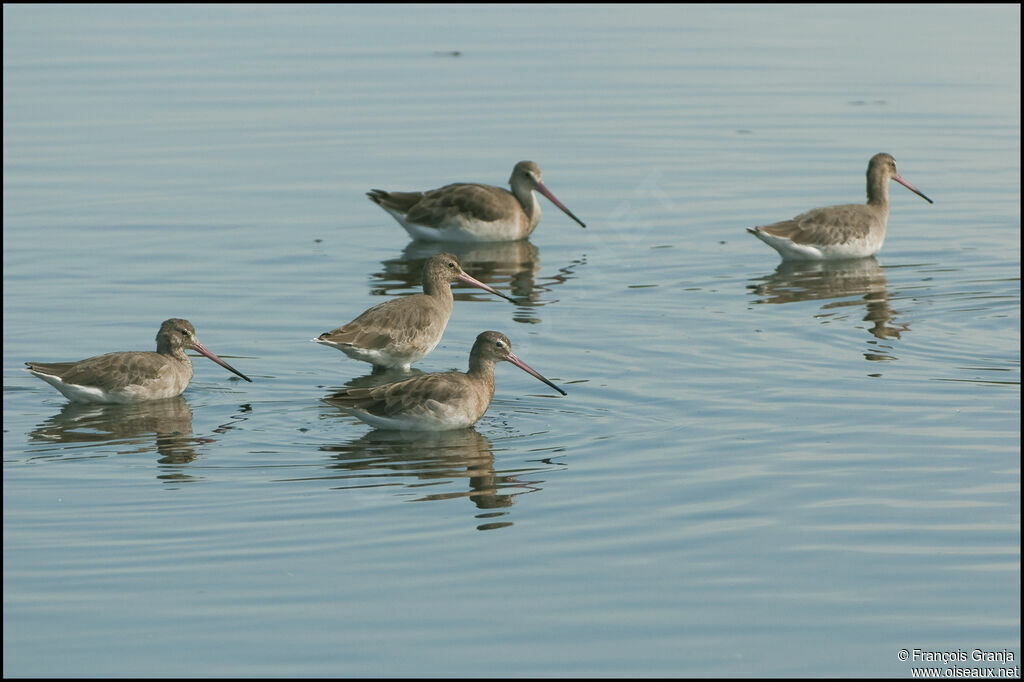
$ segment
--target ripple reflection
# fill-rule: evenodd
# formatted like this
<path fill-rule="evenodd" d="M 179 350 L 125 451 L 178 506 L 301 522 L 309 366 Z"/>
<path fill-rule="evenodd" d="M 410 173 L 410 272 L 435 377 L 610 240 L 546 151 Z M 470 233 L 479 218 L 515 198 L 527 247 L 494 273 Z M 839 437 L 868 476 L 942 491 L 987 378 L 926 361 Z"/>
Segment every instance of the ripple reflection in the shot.
<path fill-rule="evenodd" d="M 34 443 L 60 444 L 64 446 L 107 444 L 118 445 L 118 454 L 131 454 L 156 450 L 160 457 L 158 461 L 166 470 L 158 478 L 180 482 L 195 480 L 177 468 L 191 462 L 198 456 L 194 446 L 211 440 L 193 436 L 192 409 L 181 395 L 169 399 L 133 404 L 90 404 L 66 403 L 59 413 L 47 419 L 28 435 Z M 74 458 L 75 448 L 62 448 L 61 459 Z M 150 436 L 154 437 L 154 444 L 150 445 Z"/>
<path fill-rule="evenodd" d="M 759 297 L 753 301 L 758 304 L 781 304 L 809 301 L 825 301 L 816 317 L 824 322 L 831 321 L 837 313 L 847 308 L 864 306 L 866 313 L 862 320 L 871 324 L 867 331 L 877 339 L 884 341 L 901 338 L 901 334 L 910 330 L 909 325 L 892 322 L 897 313 L 891 308 L 888 281 L 883 269 L 875 257 L 855 260 L 826 262 L 782 262 L 773 274 L 755 280 L 746 287 Z M 865 354 L 866 359 L 874 361 L 895 360 L 891 354 L 876 350 Z"/>
<path fill-rule="evenodd" d="M 514 525 L 510 520 L 494 521 L 506 516 L 519 495 L 540 491 L 541 480 L 535 480 L 529 475 L 549 469 L 538 467 L 517 469 L 513 471 L 496 471 L 495 466 L 494 447 L 491 441 L 474 428 L 444 432 L 408 432 L 372 430 L 349 442 L 322 446 L 321 450 L 331 455 L 326 474 L 320 478 L 339 481 L 338 489 L 360 489 L 380 487 L 398 487 L 403 494 L 415 495 L 410 501 L 421 502 L 466 498 L 472 502 L 477 512 L 475 518 L 487 521 L 476 526 L 480 531 Z"/>
<path fill-rule="evenodd" d="M 513 317 L 514 321 L 533 325 L 541 321 L 536 309 L 557 302 L 548 296 L 557 286 L 575 277 L 575 269 L 586 261 L 581 257 L 558 269 L 557 274 L 540 277 L 541 265 L 538 247 L 527 239 L 511 242 L 484 243 L 410 242 L 398 258 L 382 261 L 383 272 L 373 273 L 374 283 L 371 290 L 374 295 L 386 296 L 404 293 L 419 293 L 423 266 L 430 257 L 438 253 L 449 252 L 456 255 L 467 273 L 496 289 L 509 291 L 519 307 Z M 467 290 L 456 283 L 453 292 L 456 300 L 480 300 L 494 297 L 475 290 Z"/>

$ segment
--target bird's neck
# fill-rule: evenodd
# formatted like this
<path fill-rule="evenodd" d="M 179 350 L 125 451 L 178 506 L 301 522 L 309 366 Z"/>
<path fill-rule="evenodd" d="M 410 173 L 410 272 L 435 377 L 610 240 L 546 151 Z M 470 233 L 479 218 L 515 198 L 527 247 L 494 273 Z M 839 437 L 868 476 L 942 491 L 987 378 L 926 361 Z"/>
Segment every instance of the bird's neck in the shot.
<path fill-rule="evenodd" d="M 158 343 L 157 352 L 158 354 L 173 358 L 178 361 L 190 362 L 184 348 L 179 345 L 174 345 L 162 342 Z"/>
<path fill-rule="evenodd" d="M 446 301 L 450 304 L 454 301 L 450 282 L 431 279 L 424 277 L 422 284 L 424 294 L 431 297 Z"/>
<path fill-rule="evenodd" d="M 535 192 L 531 187 L 522 184 L 512 185 L 512 192 L 528 218 L 531 228 L 536 226 L 541 216 L 541 207 Z"/>
<path fill-rule="evenodd" d="M 476 377 L 482 377 L 489 380 L 493 385 L 493 379 L 495 362 L 476 354 L 471 354 L 469 364 L 468 375 Z"/>
<path fill-rule="evenodd" d="M 871 205 L 884 207 L 888 205 L 889 201 L 889 180 L 888 176 L 877 175 L 873 176 L 869 176 L 867 180 L 867 204 Z"/>

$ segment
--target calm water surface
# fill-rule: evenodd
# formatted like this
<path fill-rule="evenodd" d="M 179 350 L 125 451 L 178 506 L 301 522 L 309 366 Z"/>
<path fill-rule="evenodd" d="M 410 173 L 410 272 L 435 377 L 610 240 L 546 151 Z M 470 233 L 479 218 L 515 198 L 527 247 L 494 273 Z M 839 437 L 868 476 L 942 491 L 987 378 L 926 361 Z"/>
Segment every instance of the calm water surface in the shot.
<path fill-rule="evenodd" d="M 885 7 L 594 6 L 4 7 L 4 676 L 392 676 L 911 676 L 899 650 L 1008 652 L 1020 664 L 1020 7 Z M 469 273 L 522 299 L 515 305 L 461 285 L 446 337 L 418 370 L 465 369 L 472 340 L 485 328 L 506 332 L 519 356 L 569 392 L 564 398 L 509 365 L 498 366 L 495 402 L 473 430 L 424 436 L 377 432 L 320 401 L 332 388 L 368 381 L 368 366 L 308 340 L 389 297 L 417 293 L 421 264 L 440 249 L 455 250 Z M 589 226 L 584 231 L 550 205 L 529 242 L 467 247 L 418 244 L 363 194 L 371 188 L 418 190 L 466 180 L 502 185 L 520 159 L 537 160 L 552 191 Z M 128 407 L 75 406 L 23 370 L 25 360 L 70 360 L 115 350 L 150 349 L 161 320 L 187 317 L 205 344 L 255 380 L 248 385 L 197 355 L 195 380 L 180 399 Z M 888 241 L 877 259 L 790 268 L 744 228 L 787 218 L 812 207 L 863 200 L 866 161 L 879 150 L 895 155 L 902 175 L 936 201 L 932 206 L 894 184 Z"/>

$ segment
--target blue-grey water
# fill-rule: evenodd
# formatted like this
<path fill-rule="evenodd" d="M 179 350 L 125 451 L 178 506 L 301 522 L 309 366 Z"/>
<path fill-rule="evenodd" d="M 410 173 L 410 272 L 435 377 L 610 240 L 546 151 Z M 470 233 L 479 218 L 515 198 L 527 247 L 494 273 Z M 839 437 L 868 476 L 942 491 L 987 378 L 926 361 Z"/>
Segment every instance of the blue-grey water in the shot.
<path fill-rule="evenodd" d="M 5 676 L 911 676 L 916 666 L 1020 668 L 1020 6 L 90 6 L 4 5 L 3 361 L 3 668 Z M 569 391 L 564 398 L 508 364 L 498 365 L 496 398 L 475 429 L 429 436 L 374 431 L 319 399 L 370 372 L 368 366 L 308 340 L 387 298 L 416 292 L 423 260 L 443 248 L 456 250 L 469 273 L 522 300 L 517 306 L 461 285 L 445 338 L 418 370 L 464 369 L 474 336 L 487 328 L 506 332 L 523 360 Z M 588 225 L 583 230 L 545 200 L 541 225 L 527 242 L 459 248 L 413 242 L 365 193 L 368 189 L 420 190 L 462 180 L 504 185 L 514 163 L 536 160 L 550 189 Z M 205 345 L 255 380 L 249 385 L 197 355 L 195 380 L 181 398 L 131 407 L 77 407 L 24 370 L 24 361 L 72 360 L 115 350 L 150 350 L 161 320 L 187 317 Z M 932 206 L 894 183 L 888 240 L 877 259 L 790 268 L 744 228 L 788 218 L 813 207 L 863 201 L 866 161 L 880 150 L 895 155 L 902 175 L 936 201 Z M 1000 653 L 1004 661 L 974 662 L 975 651 Z"/>

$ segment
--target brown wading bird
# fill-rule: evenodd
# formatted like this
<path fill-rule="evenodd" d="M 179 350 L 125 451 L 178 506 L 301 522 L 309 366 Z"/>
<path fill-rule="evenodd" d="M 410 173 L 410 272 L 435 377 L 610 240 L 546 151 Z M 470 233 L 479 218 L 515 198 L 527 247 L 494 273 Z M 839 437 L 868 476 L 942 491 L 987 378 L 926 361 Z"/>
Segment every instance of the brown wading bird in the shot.
<path fill-rule="evenodd" d="M 870 160 L 867 172 L 867 203 L 831 206 L 808 211 L 789 220 L 747 230 L 778 251 L 784 260 L 834 260 L 865 257 L 877 254 L 884 242 L 889 211 L 889 180 L 895 180 L 931 203 L 935 203 L 897 173 L 894 157 L 886 153 L 878 153 Z"/>
<path fill-rule="evenodd" d="M 369 388 L 349 388 L 333 394 L 324 400 L 378 429 L 432 431 L 444 431 L 470 427 L 480 419 L 488 408 L 494 393 L 494 367 L 497 362 L 507 361 L 522 369 L 562 394 L 566 392 L 532 369 L 512 352 L 509 338 L 497 331 L 485 331 L 478 336 L 471 351 L 468 372 L 451 371 L 427 374 L 392 383 Z"/>
<path fill-rule="evenodd" d="M 507 241 L 525 239 L 535 230 L 541 215 L 541 207 L 533 191 L 541 193 L 582 227 L 586 226 L 551 193 L 541 180 L 541 170 L 533 161 L 521 161 L 515 166 L 509 181 L 511 192 L 502 188 L 484 184 L 458 183 L 423 192 L 391 192 L 375 189 L 367 193 L 369 198 L 393 216 L 413 239 L 436 241 L 479 242 Z"/>
<path fill-rule="evenodd" d="M 465 273 L 456 256 L 449 253 L 441 253 L 430 258 L 424 266 L 422 281 L 424 293 L 392 299 L 366 310 L 352 321 L 331 331 L 324 333 L 312 341 L 340 350 L 351 358 L 372 364 L 375 372 L 390 369 L 408 370 L 411 364 L 423 358 L 438 345 L 452 313 L 454 300 L 450 284 L 454 280 L 462 281 L 514 302 L 508 297 Z"/>
<path fill-rule="evenodd" d="M 249 378 L 229 365 L 197 340 L 193 325 L 185 319 L 168 319 L 162 323 L 156 338 L 157 351 L 114 352 L 77 361 L 52 363 L 26 362 L 29 372 L 52 385 L 72 402 L 87 403 L 131 403 L 168 398 L 180 395 L 189 384 L 193 375 L 193 365 L 184 350 L 193 349 L 249 382 Z"/>

